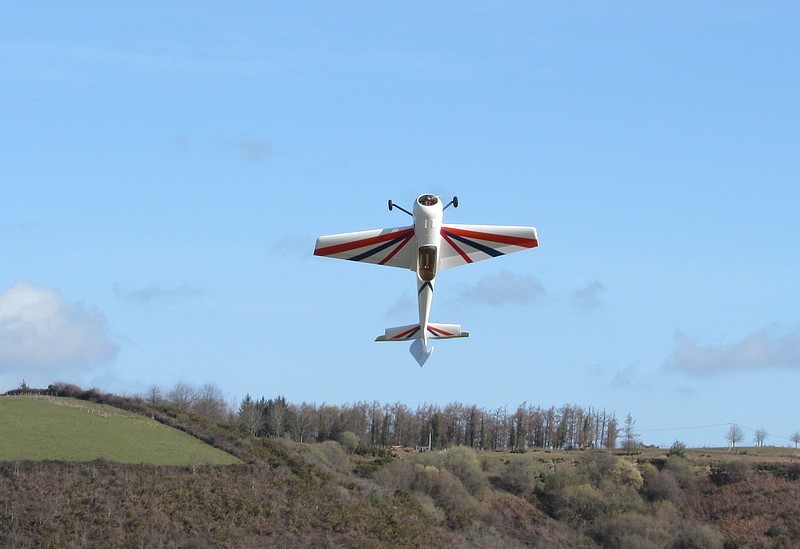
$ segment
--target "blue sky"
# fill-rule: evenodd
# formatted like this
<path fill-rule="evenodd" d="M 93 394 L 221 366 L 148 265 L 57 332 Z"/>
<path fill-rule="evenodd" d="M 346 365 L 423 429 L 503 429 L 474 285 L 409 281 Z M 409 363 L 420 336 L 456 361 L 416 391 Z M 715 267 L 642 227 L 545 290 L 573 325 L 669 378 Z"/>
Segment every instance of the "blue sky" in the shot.
<path fill-rule="evenodd" d="M 67 381 L 120 393 L 142 393 L 148 386 L 214 382 L 230 400 L 282 394 L 292 402 L 472 403 L 488 408 L 575 403 L 634 417 L 643 442 L 723 445 L 728 421 L 749 429 L 766 428 L 769 444 L 784 445 L 800 425 L 796 402 L 800 376 L 800 233 L 797 229 L 800 174 L 800 9 L 794 2 L 574 3 L 258 3 L 38 3 L 7 4 L 0 14 L 0 389 Z M 386 209 L 388 198 L 407 207 L 424 191 L 461 198 L 444 216 L 451 223 L 536 225 L 540 248 L 440 273 L 431 320 L 463 324 L 471 338 L 441 342 L 424 368 L 419 368 L 405 345 L 373 343 L 384 328 L 415 321 L 415 284 L 412 272 L 312 257 L 314 238 L 322 234 L 407 225 L 407 216 Z"/>

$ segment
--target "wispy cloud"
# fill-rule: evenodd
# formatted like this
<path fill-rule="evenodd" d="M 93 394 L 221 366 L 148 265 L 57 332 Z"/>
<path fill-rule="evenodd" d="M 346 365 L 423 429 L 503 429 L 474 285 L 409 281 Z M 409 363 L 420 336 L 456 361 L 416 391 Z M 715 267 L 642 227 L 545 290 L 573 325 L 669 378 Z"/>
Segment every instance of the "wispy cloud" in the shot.
<path fill-rule="evenodd" d="M 611 381 L 611 385 L 615 388 L 630 388 L 636 380 L 638 375 L 636 364 L 632 364 L 616 371 Z"/>
<path fill-rule="evenodd" d="M 578 289 L 573 292 L 573 298 L 575 306 L 582 310 L 588 311 L 598 309 L 602 304 L 600 297 L 605 290 L 605 286 L 599 281 L 594 279 L 587 283 L 584 287 Z"/>
<path fill-rule="evenodd" d="M 412 298 L 410 294 L 403 294 L 390 306 L 386 309 L 386 317 L 392 317 L 403 316 L 401 317 L 410 316 L 411 313 L 416 313 L 417 307 L 417 302 Z"/>
<path fill-rule="evenodd" d="M 475 285 L 464 290 L 460 296 L 462 302 L 467 301 L 496 306 L 503 306 L 509 304 L 530 304 L 546 295 L 546 291 L 539 281 L 532 275 L 521 275 L 512 273 L 508 271 L 504 271 L 496 275 L 480 279 Z"/>
<path fill-rule="evenodd" d="M 173 138 L 172 144 L 180 153 L 190 153 L 196 150 L 209 149 L 219 153 L 235 153 L 244 161 L 254 164 L 262 164 L 276 154 L 273 145 L 267 140 L 244 135 L 232 139 L 198 140 L 189 135 L 181 134 Z"/>
<path fill-rule="evenodd" d="M 260 139 L 243 136 L 228 142 L 227 146 L 241 155 L 246 161 L 259 164 L 264 162 L 274 154 L 272 145 L 268 142 Z"/>
<path fill-rule="evenodd" d="M 717 375 L 731 372 L 783 367 L 788 368 L 800 368 L 800 328 L 789 330 L 783 330 L 776 328 L 755 331 L 734 343 L 719 345 L 701 345 L 680 330 L 675 332 L 672 352 L 666 368 L 695 375 Z"/>
<path fill-rule="evenodd" d="M 122 289 L 118 284 L 114 288 L 115 294 L 120 298 L 127 301 L 144 304 L 149 304 L 155 302 L 172 302 L 201 295 L 203 293 L 200 289 L 186 285 L 181 285 L 171 288 L 163 288 L 157 283 L 148 287 L 136 290 L 128 290 Z"/>
<path fill-rule="evenodd" d="M 298 256 L 309 257 L 312 255 L 314 247 L 314 239 L 306 235 L 294 234 L 287 234 L 274 241 L 269 245 L 267 250 L 270 255 L 278 255 L 282 257 L 291 256 Z"/>
<path fill-rule="evenodd" d="M 119 347 L 109 336 L 105 316 L 96 308 L 86 308 L 81 303 L 68 302 L 59 292 L 20 282 L 15 284 L 0 294 L 0 370 L 3 374 L 50 371 L 66 368 L 82 367 L 111 362 L 119 351 Z"/>

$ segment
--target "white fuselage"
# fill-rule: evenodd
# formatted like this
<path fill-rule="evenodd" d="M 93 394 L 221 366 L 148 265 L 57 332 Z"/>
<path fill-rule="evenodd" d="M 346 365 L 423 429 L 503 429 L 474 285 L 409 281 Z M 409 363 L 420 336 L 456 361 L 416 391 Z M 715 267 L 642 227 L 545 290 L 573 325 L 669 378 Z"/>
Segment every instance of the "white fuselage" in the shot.
<path fill-rule="evenodd" d="M 434 195 L 424 194 L 418 197 L 414 204 L 413 211 L 415 242 L 416 240 L 415 269 L 417 277 L 419 322 L 422 335 L 423 343 L 427 345 L 429 317 L 432 301 L 436 271 L 438 264 L 441 234 L 440 233 L 443 215 L 443 207 L 440 199 Z"/>

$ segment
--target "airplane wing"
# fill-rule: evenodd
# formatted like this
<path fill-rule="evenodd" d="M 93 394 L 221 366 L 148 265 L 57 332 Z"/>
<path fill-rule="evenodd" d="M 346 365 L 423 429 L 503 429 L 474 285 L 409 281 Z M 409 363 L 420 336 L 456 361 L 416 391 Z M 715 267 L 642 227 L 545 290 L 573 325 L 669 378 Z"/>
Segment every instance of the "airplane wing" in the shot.
<path fill-rule="evenodd" d="M 441 234 L 440 256 L 438 265 L 439 269 L 445 269 L 526 249 L 538 246 L 538 235 L 535 227 L 515 226 L 469 225 L 442 225 Z"/>
<path fill-rule="evenodd" d="M 314 255 L 385 265 L 410 269 L 415 269 L 415 260 L 413 246 L 408 244 L 414 237 L 414 227 L 401 227 L 397 228 L 381 229 L 321 236 L 316 241 Z"/>

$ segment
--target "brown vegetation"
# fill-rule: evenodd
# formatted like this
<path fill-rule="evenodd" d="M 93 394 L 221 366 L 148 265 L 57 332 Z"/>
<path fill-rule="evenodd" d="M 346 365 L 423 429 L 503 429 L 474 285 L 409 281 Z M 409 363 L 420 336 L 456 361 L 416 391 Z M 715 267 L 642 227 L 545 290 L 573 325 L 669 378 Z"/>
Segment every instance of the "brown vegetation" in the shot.
<path fill-rule="evenodd" d="M 765 447 L 732 453 L 674 447 L 669 453 L 654 448 L 626 456 L 605 450 L 530 449 L 527 442 L 506 445 L 506 451 L 483 450 L 481 443 L 443 447 L 440 438 L 430 452 L 392 453 L 388 447 L 364 442 L 367 436 L 380 441 L 387 417 L 392 417 L 388 432 L 392 442 L 417 442 L 426 423 L 412 421 L 413 414 L 397 405 L 370 421 L 370 409 L 304 406 L 322 417 L 301 419 L 300 408 L 279 399 L 263 402 L 262 417 L 251 426 L 268 425 L 273 436 L 257 436 L 242 425 L 244 414 L 220 413 L 218 406 L 206 406 L 206 412 L 159 399 L 123 398 L 63 385 L 55 392 L 103 402 L 156 417 L 242 457 L 246 465 L 222 467 L 161 467 L 110 463 L 0 462 L 0 545 L 12 547 L 51 546 L 152 546 L 156 547 L 325 546 L 626 547 L 788 547 L 800 545 L 800 472 L 793 449 L 778 455 Z M 475 407 L 461 407 L 464 415 L 441 413 L 441 419 L 464 418 L 445 439 L 468 441 L 471 423 L 480 441 L 481 421 L 469 421 Z M 284 427 L 292 420 L 303 424 L 305 443 L 292 441 Z M 527 437 L 526 416 L 505 423 L 518 436 Z M 264 418 L 265 410 L 278 405 L 283 420 Z"/>

